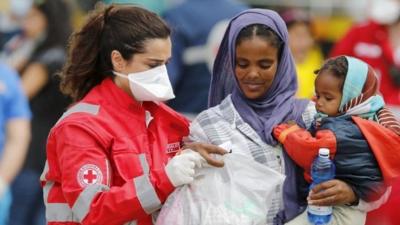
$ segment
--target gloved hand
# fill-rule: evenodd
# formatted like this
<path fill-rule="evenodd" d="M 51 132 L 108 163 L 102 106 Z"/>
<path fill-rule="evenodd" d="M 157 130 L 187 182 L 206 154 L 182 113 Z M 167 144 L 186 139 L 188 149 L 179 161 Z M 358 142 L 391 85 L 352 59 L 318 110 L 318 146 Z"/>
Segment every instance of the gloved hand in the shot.
<path fill-rule="evenodd" d="M 201 168 L 206 162 L 204 158 L 200 154 L 189 149 L 186 149 L 171 159 L 166 166 L 165 169 L 167 175 L 174 187 L 177 187 L 182 185 L 191 183 L 194 179 L 195 173 L 195 168 Z"/>

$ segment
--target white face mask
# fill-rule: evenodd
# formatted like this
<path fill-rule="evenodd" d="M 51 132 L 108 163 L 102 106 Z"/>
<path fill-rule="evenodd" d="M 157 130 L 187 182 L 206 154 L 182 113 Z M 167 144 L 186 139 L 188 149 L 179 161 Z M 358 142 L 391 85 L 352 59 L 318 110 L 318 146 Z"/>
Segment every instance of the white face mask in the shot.
<path fill-rule="evenodd" d="M 162 65 L 149 70 L 143 71 L 144 72 L 131 73 L 127 75 L 119 73 L 114 71 L 113 73 L 118 76 L 120 76 L 129 79 L 130 89 L 134 97 L 139 101 L 164 101 L 169 100 L 175 98 L 171 84 L 168 75 L 167 70 L 165 65 Z"/>

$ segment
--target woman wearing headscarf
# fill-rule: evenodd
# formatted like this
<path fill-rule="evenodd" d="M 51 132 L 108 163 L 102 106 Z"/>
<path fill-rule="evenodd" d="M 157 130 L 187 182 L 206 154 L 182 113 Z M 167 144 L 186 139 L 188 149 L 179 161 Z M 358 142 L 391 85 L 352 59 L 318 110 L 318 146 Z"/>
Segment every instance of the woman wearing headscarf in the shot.
<path fill-rule="evenodd" d="M 286 175 L 285 181 L 282 189 L 276 190 L 273 196 L 272 206 L 267 213 L 267 224 L 284 224 L 303 212 L 306 206 L 306 196 L 299 196 L 297 188 L 304 180 L 293 162 L 282 150 L 282 148 L 272 136 L 272 128 L 282 122 L 293 120 L 302 127 L 309 127 L 316 112 L 314 104 L 307 100 L 301 100 L 295 99 L 297 84 L 295 66 L 289 49 L 287 29 L 284 22 L 276 12 L 270 10 L 252 9 L 241 13 L 231 20 L 225 34 L 215 61 L 209 96 L 209 109 L 201 113 L 192 123 L 190 129 L 191 139 L 218 145 L 230 143 L 232 152 L 252 157 L 255 161 Z M 319 205 L 352 204 L 358 201 L 352 189 L 345 182 L 338 180 L 331 180 L 329 184 L 330 191 L 336 194 L 334 200 L 325 197 L 315 198 Z M 318 187 L 323 189 L 328 188 L 327 183 L 322 183 Z"/>

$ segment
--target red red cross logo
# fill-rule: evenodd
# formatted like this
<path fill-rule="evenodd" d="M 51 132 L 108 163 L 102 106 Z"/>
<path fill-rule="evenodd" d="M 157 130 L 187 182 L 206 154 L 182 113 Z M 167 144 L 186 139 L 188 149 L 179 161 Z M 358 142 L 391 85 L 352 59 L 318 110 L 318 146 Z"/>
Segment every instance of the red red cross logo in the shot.
<path fill-rule="evenodd" d="M 94 180 L 95 183 L 97 178 L 97 173 L 94 171 L 90 169 L 88 171 L 87 169 L 84 173 L 83 178 L 84 176 L 84 181 L 88 183 L 88 184 L 92 184 Z"/>
<path fill-rule="evenodd" d="M 98 166 L 97 166 L 93 164 L 86 164 L 79 169 L 77 176 L 78 183 L 83 187 L 94 184 L 101 184 L 103 176 L 102 177 L 102 173 Z"/>

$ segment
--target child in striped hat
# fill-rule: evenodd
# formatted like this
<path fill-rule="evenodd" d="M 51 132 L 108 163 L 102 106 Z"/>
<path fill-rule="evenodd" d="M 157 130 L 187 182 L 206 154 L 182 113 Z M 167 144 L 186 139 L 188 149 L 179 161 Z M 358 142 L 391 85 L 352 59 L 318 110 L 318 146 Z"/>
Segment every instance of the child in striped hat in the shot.
<path fill-rule="evenodd" d="M 314 121 L 308 130 L 302 129 L 295 125 L 283 124 L 279 125 L 274 129 L 273 134 L 283 146 L 288 155 L 303 169 L 306 181 L 311 182 L 310 171 L 312 162 L 318 154 L 318 148 L 329 148 L 336 167 L 336 174 L 335 178 L 346 182 L 353 190 L 359 200 L 360 209 L 365 202 L 377 202 L 379 206 L 386 199 L 390 191 L 385 191 L 392 180 L 400 175 L 400 166 L 396 163 L 400 161 L 400 151 L 395 151 L 400 149 L 400 124 L 386 107 L 383 98 L 377 94 L 378 82 L 375 72 L 368 64 L 356 58 L 345 56 L 340 56 L 326 61 L 322 67 L 316 71 L 318 76 L 315 81 L 316 103 L 317 114 Z M 349 216 L 360 215 L 360 225 L 365 223 L 366 213 L 362 211 L 354 211 L 354 207 L 336 206 L 333 214 L 338 224 L 347 224 L 345 218 Z M 341 196 L 330 195 L 330 190 L 336 187 L 332 186 L 324 190 L 324 194 L 333 199 Z M 308 184 L 303 190 L 305 197 L 308 193 Z M 319 204 L 309 199 L 309 204 Z M 306 217 L 305 212 L 298 219 Z M 320 191 L 319 187 L 310 191 Z"/>

